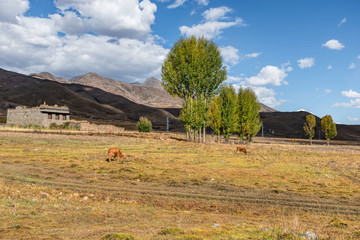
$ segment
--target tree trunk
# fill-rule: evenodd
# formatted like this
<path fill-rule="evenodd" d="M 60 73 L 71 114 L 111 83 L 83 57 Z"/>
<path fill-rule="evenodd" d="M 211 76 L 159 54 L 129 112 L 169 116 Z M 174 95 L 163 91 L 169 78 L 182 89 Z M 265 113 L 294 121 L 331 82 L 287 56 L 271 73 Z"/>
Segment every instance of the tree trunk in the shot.
<path fill-rule="evenodd" d="M 206 131 L 205 122 L 204 120 L 203 134 L 203 143 L 207 142 L 206 141 Z"/>

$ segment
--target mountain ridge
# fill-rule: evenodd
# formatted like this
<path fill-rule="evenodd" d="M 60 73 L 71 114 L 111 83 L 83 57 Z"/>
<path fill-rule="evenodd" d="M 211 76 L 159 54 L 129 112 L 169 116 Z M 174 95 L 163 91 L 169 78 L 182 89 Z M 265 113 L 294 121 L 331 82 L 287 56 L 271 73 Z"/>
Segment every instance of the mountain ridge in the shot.
<path fill-rule="evenodd" d="M 134 102 L 123 96 L 108 92 L 99 88 L 74 82 L 66 83 L 61 83 L 55 80 L 46 79 L 42 79 L 38 76 L 34 77 L 21 74 L 5 70 L 0 68 L 0 117 L 4 118 L 8 108 L 12 108 L 20 105 L 31 107 L 38 106 L 44 102 L 53 105 L 65 105 L 69 107 L 72 118 L 78 120 L 87 120 L 94 123 L 106 124 L 110 124 L 122 127 L 129 130 L 135 130 L 137 122 L 140 116 L 147 116 L 152 122 L 155 130 L 166 130 L 166 118 L 170 118 L 170 131 L 184 132 L 184 128 L 179 119 L 180 108 L 162 108 L 152 107 Z M 302 127 L 305 121 L 306 114 L 311 114 L 305 111 L 285 112 L 280 112 L 270 108 L 269 111 L 260 112 L 260 117 L 264 127 L 264 136 L 269 137 L 305 138 Z M 360 125 L 351 125 L 337 124 L 338 134 L 334 140 L 341 140 L 360 141 Z M 320 129 L 320 118 L 316 117 L 317 121 L 318 133 Z M 155 89 L 154 87 L 142 87 L 146 89 Z M 84 80 L 84 77 L 76 80 L 77 81 Z M 86 77 L 95 77 L 91 74 Z M 208 129 L 209 135 L 212 131 Z M 110 79 L 109 82 L 115 81 Z M 261 132 L 257 135 L 261 136 Z"/>

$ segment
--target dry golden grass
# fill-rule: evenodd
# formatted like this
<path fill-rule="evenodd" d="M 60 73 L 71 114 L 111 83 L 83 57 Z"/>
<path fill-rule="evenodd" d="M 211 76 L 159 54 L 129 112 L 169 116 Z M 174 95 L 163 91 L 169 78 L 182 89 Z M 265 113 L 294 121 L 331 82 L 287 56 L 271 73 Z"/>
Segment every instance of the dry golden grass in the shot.
<path fill-rule="evenodd" d="M 268 144 L 254 143 L 247 146 L 248 156 L 237 152 L 234 144 L 195 144 L 179 140 L 182 136 L 134 133 L 129 136 L 84 136 L 56 134 L 0 132 L 0 239 L 100 239 L 108 233 L 128 233 L 139 239 L 301 239 L 299 234 L 309 231 L 315 233 L 322 239 L 360 239 L 360 146 L 330 146 L 287 144 Z M 124 162 L 105 162 L 107 148 L 118 147 L 127 158 Z"/>

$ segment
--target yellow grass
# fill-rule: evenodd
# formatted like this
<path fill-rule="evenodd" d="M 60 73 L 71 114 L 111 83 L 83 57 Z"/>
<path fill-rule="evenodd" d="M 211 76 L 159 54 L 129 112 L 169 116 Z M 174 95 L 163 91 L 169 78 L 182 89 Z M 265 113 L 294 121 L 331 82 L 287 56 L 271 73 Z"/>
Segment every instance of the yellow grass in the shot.
<path fill-rule="evenodd" d="M 182 136 L 155 134 L 132 134 L 128 136 L 65 135 L 59 134 L 0 132 L 0 239 L 100 239 L 108 233 L 128 233 L 139 239 L 301 239 L 300 234 L 309 231 L 315 233 L 322 239 L 360 239 L 360 146 L 329 146 L 289 144 L 268 144 L 254 143 L 246 146 L 249 154 L 236 153 L 234 144 L 198 144 L 182 141 Z M 105 162 L 106 150 L 112 147 L 119 147 L 127 159 L 123 162 Z"/>

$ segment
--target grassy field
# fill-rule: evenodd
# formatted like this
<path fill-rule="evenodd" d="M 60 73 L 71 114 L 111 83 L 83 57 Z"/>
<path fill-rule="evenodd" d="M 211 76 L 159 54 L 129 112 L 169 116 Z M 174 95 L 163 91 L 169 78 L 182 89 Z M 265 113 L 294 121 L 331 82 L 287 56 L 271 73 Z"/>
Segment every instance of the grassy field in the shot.
<path fill-rule="evenodd" d="M 333 146 L 290 144 L 277 144 L 254 143 L 246 146 L 249 154 L 236 153 L 234 144 L 197 144 L 183 141 L 181 136 L 150 134 L 127 136 L 84 136 L 38 133 L 0 132 L 0 239 L 111 239 L 109 234 L 122 233 L 140 239 L 306 239 L 300 235 L 310 231 L 322 239 L 360 239 L 360 146 Z M 106 162 L 106 150 L 111 147 L 118 147 L 126 157 L 124 162 Z"/>

